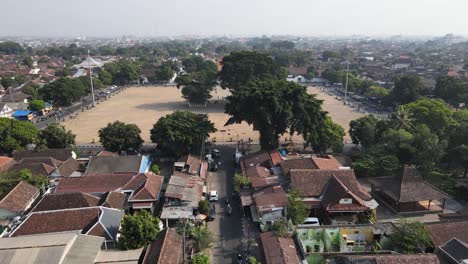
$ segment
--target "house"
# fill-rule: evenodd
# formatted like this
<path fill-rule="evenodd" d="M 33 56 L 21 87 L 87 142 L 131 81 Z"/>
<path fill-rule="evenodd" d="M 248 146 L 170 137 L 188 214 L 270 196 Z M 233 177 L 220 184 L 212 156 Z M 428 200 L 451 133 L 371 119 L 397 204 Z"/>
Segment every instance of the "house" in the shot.
<path fill-rule="evenodd" d="M 292 238 L 288 238 L 278 237 L 272 232 L 266 232 L 261 234 L 260 235 L 261 243 L 263 248 L 266 264 L 297 264 L 302 263 L 299 259 L 294 241 Z"/>
<path fill-rule="evenodd" d="M 177 221 L 180 219 L 185 219 L 193 217 L 194 211 L 198 210 L 198 202 L 202 199 L 203 187 L 204 186 L 203 181 L 200 177 L 178 172 L 174 172 L 169 181 L 166 188 L 164 204 L 160 218 L 166 220 L 166 226 L 171 222 Z"/>
<path fill-rule="evenodd" d="M 443 262 L 458 264 L 463 264 L 467 262 L 468 262 L 468 244 L 461 241 L 456 238 L 453 238 L 447 242 L 443 245 L 439 247 L 438 248 L 438 255 L 441 260 L 446 260 Z"/>
<path fill-rule="evenodd" d="M 33 111 L 27 110 L 16 110 L 11 116 L 17 120 L 22 121 L 31 121 L 34 117 L 35 115 Z"/>
<path fill-rule="evenodd" d="M 442 263 L 464 263 L 463 261 L 468 259 L 468 218 L 458 219 L 451 218 L 450 221 L 446 221 L 425 223 L 425 227 L 430 233 L 435 251 Z"/>
<path fill-rule="evenodd" d="M 86 208 L 63 209 L 59 210 L 37 212 L 33 212 L 8 236 L 13 237 L 50 233 L 56 233 L 74 231 L 78 234 L 97 236 L 105 238 L 105 243 L 113 243 L 117 241 L 117 236 L 121 221 L 124 215 L 124 211 L 105 207 L 88 207 Z"/>
<path fill-rule="evenodd" d="M 263 189 L 252 194 L 253 206 L 249 207 L 251 208 L 252 217 L 254 221 L 260 223 L 261 229 L 265 226 L 273 223 L 280 220 L 286 220 L 288 202 L 288 198 L 286 193 L 281 186 L 271 186 Z"/>
<path fill-rule="evenodd" d="M 289 66 L 288 69 L 288 74 L 294 76 L 302 75 L 306 75 L 307 73 L 307 68 L 305 67 L 299 67 Z"/>
<path fill-rule="evenodd" d="M 121 190 L 129 195 L 128 201 L 129 207 L 135 210 L 148 210 L 153 214 L 155 211 L 158 204 L 159 199 L 164 179 L 164 177 L 157 175 L 153 173 L 140 173 L 126 185 Z"/>
<path fill-rule="evenodd" d="M 141 263 L 141 260 L 144 249 L 142 246 L 141 248 L 129 250 L 122 250 L 118 248 L 113 248 L 101 249 L 97 255 L 93 263 L 94 264 L 137 264 Z"/>
<path fill-rule="evenodd" d="M 82 167 L 81 163 L 74 158 L 70 158 L 64 161 L 57 160 L 51 157 L 37 157 L 33 158 L 24 158 L 16 162 L 16 164 L 10 168 L 10 171 L 20 171 L 24 169 L 28 169 L 30 171 L 35 175 L 42 175 L 48 177 L 51 184 L 56 184 L 59 179 L 65 177 L 69 177 L 73 175 L 81 175 L 80 171 Z"/>
<path fill-rule="evenodd" d="M 0 173 L 8 171 L 12 166 L 16 163 L 13 158 L 2 156 L 0 156 Z"/>
<path fill-rule="evenodd" d="M 297 83 L 304 83 L 308 82 L 308 78 L 307 80 L 303 75 L 288 75 L 286 79 L 287 81 Z"/>
<path fill-rule="evenodd" d="M 103 237 L 88 235 L 76 234 L 76 232 L 64 232 L 66 233 L 43 234 L 6 238 L 0 239 L 0 262 L 3 264 L 14 264 L 18 263 L 41 264 L 46 263 L 93 264 L 96 257 L 104 241 Z"/>
<path fill-rule="evenodd" d="M 395 60 L 392 65 L 392 69 L 396 70 L 405 69 L 409 68 L 413 63 L 411 59 L 407 56 L 401 56 Z"/>
<path fill-rule="evenodd" d="M 17 216 L 21 216 L 31 207 L 34 202 L 40 195 L 40 190 L 36 187 L 24 181 L 21 181 L 10 191 L 0 200 L 0 221 L 2 225 L 8 225 L 9 221 Z"/>
<path fill-rule="evenodd" d="M 80 208 L 100 206 L 124 210 L 127 197 L 125 194 L 118 192 L 107 192 L 104 196 L 100 198 L 87 193 L 79 192 L 74 193 L 51 193 L 44 195 L 38 203 L 32 210 L 33 212 L 58 210 L 65 209 Z"/>
<path fill-rule="evenodd" d="M 124 172 L 127 173 L 145 173 L 149 171 L 151 167 L 152 163 L 150 156 L 143 155 L 141 156 L 94 156 L 90 157 L 89 163 L 84 175 L 112 174 Z"/>
<path fill-rule="evenodd" d="M 256 166 L 251 166 L 244 170 L 243 173 L 248 179 L 252 188 L 257 189 L 266 187 L 270 186 L 279 185 L 280 181 L 279 175 L 277 174 L 272 170 L 263 166 L 259 165 L 254 165 Z"/>
<path fill-rule="evenodd" d="M 330 222 L 335 224 L 356 222 L 359 217 L 369 213 L 379 205 L 376 202 L 365 189 L 361 186 L 357 180 L 353 170 L 348 168 L 340 169 L 305 169 L 307 170 L 294 169 L 290 169 L 291 188 L 298 191 L 304 197 L 303 200 L 307 206 L 311 209 L 311 214 L 323 217 L 323 222 Z"/>
<path fill-rule="evenodd" d="M 8 104 L 4 102 L 0 102 L 0 117 L 10 117 L 13 112 L 13 109 L 12 109 L 7 105 Z"/>
<path fill-rule="evenodd" d="M 65 161 L 71 158 L 76 159 L 77 157 L 75 153 L 74 153 L 72 149 L 66 148 L 68 149 L 56 149 L 34 150 L 17 150 L 13 151 L 12 155 L 15 160 L 19 161 L 25 158 L 52 158 L 56 160 L 63 161 Z"/>
<path fill-rule="evenodd" d="M 343 166 L 334 156 L 330 155 L 323 156 L 318 156 L 320 157 L 314 156 L 310 157 L 304 156 L 300 156 L 297 158 L 290 158 L 285 160 L 281 162 L 280 166 L 284 175 L 289 176 L 290 169 L 339 169 L 343 167 Z"/>
<path fill-rule="evenodd" d="M 396 177 L 388 176 L 369 179 L 369 181 L 372 185 L 372 194 L 393 211 L 402 214 L 421 212 L 428 213 L 437 213 L 442 211 L 445 206 L 445 200 L 449 196 L 423 180 L 415 166 L 405 166 L 400 176 Z M 442 205 L 438 205 L 432 202 L 432 210 L 431 207 L 431 201 L 442 201 Z"/>
<path fill-rule="evenodd" d="M 183 237 L 177 233 L 175 229 L 171 228 L 167 228 L 158 233 L 158 239 L 149 245 L 146 251 L 145 255 L 143 259 L 143 264 L 152 264 L 156 263 L 173 264 L 184 264 L 183 243 Z"/>
<path fill-rule="evenodd" d="M 114 174 L 92 175 L 80 177 L 75 177 L 65 178 L 59 181 L 56 189 L 56 193 L 67 193 L 82 192 L 91 194 L 101 198 L 108 192 L 119 192 L 124 194 L 128 197 L 125 201 L 129 210 L 147 210 L 153 213 L 156 209 L 159 199 L 164 178 L 163 177 L 150 172 L 146 173 L 120 173 Z"/>
<path fill-rule="evenodd" d="M 376 254 L 372 255 L 347 255 L 337 256 L 327 259 L 327 264 L 389 264 L 414 264 L 418 263 L 431 264 L 439 264 L 440 262 L 435 254 Z"/>
<path fill-rule="evenodd" d="M 315 226 L 304 227 L 300 226 L 296 229 L 296 234 L 295 238 L 297 242 L 298 248 L 302 255 L 311 263 L 322 263 L 325 261 L 318 261 L 328 255 L 367 252 L 372 251 L 372 247 L 375 243 L 384 244 L 388 244 L 389 240 L 388 235 L 395 231 L 395 226 L 391 223 L 377 223 L 379 224 L 349 225 L 337 225 Z M 387 254 L 393 251 L 382 249 L 378 253 Z"/>
<path fill-rule="evenodd" d="M 200 157 L 189 154 L 189 155 L 184 156 L 174 163 L 174 171 L 182 172 L 187 173 L 192 175 L 196 175 L 200 177 L 204 180 L 206 179 L 207 172 L 208 168 L 208 162 L 201 159 Z"/>

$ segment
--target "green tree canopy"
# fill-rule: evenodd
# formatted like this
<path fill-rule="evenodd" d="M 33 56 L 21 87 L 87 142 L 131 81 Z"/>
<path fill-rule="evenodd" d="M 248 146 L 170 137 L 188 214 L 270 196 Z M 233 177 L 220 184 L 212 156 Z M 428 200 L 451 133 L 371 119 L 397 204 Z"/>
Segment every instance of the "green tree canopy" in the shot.
<path fill-rule="evenodd" d="M 310 144 L 316 153 L 317 152 L 324 153 L 330 148 L 337 153 L 341 152 L 343 148 L 343 137 L 345 136 L 345 132 L 343 128 L 338 124 L 334 123 L 331 118 L 327 115 L 324 119 L 322 125 L 319 126 L 314 133 L 310 133 L 306 140 L 308 144 Z"/>
<path fill-rule="evenodd" d="M 2 77 L 0 82 L 2 86 L 6 89 L 11 87 L 15 87 L 16 85 L 16 80 L 14 78 Z"/>
<path fill-rule="evenodd" d="M 465 97 L 468 93 L 468 86 L 463 81 L 458 78 L 449 76 L 443 76 L 439 78 L 438 77 L 435 88 L 434 93 L 437 97 L 442 99 L 454 106 L 458 107 L 459 103 L 463 102 Z"/>
<path fill-rule="evenodd" d="M 154 217 L 148 212 L 144 210 L 141 210 L 134 215 L 128 214 L 125 215 L 121 225 L 119 243 L 119 247 L 125 250 L 132 249 L 136 249 L 147 245 L 152 242 L 156 239 L 159 232 L 159 219 Z"/>
<path fill-rule="evenodd" d="M 455 124 L 455 121 L 452 116 L 453 112 L 444 102 L 438 99 L 422 99 L 411 103 L 404 105 L 405 109 L 409 112 L 414 121 L 413 123 L 418 124 L 423 124 L 427 125 L 430 129 L 432 131 L 443 138 L 445 137 L 448 129 L 451 125 Z"/>
<path fill-rule="evenodd" d="M 231 91 L 232 95 L 227 97 L 228 102 L 225 106 L 225 112 L 231 116 L 225 125 L 246 122 L 254 127 L 252 128 L 260 132 L 260 142 L 262 149 L 267 150 L 277 149 L 279 143 L 279 136 L 287 132 L 291 134 L 295 132 L 305 135 L 306 139 L 309 133 L 314 133 L 318 127 L 322 124 L 326 113 L 321 110 L 321 101 L 306 92 L 305 88 L 297 84 L 283 80 L 257 80 L 250 83 L 241 89 Z"/>
<path fill-rule="evenodd" d="M 0 43 L 0 53 L 11 54 L 19 54 L 23 52 L 24 52 L 24 48 L 18 43 L 9 41 L 5 41 Z"/>
<path fill-rule="evenodd" d="M 92 92 L 91 89 L 91 84 L 89 76 L 81 76 L 77 78 L 82 83 L 85 88 L 85 92 L 86 94 L 90 94 Z M 95 89 L 95 91 L 98 89 L 102 88 L 103 86 L 102 82 L 97 78 L 93 78 L 93 89 Z"/>
<path fill-rule="evenodd" d="M 116 152 L 127 151 L 131 149 L 136 150 L 140 148 L 143 143 L 143 140 L 140 135 L 141 131 L 136 124 L 128 124 L 118 121 L 112 123 L 108 123 L 106 127 L 100 129 L 98 133 L 99 135 L 100 141 L 104 148 L 109 151 Z"/>
<path fill-rule="evenodd" d="M 115 84 L 127 84 L 131 81 L 138 80 L 139 76 L 142 74 L 143 70 L 141 63 L 128 60 L 119 60 L 119 61 L 112 63 L 105 64 L 104 69 L 111 74 L 112 78 L 112 82 Z"/>
<path fill-rule="evenodd" d="M 191 263 L 194 264 L 211 264 L 211 262 L 209 256 L 203 253 L 198 253 L 200 254 L 195 254 L 192 259 Z"/>
<path fill-rule="evenodd" d="M 468 146 L 463 144 L 456 147 L 450 150 L 449 150 L 448 154 L 449 160 L 450 158 L 451 163 L 461 167 L 464 169 L 463 176 L 466 177 L 468 176 Z"/>
<path fill-rule="evenodd" d="M 75 144 L 75 139 L 76 135 L 75 135 L 69 130 L 67 131 L 64 126 L 60 126 L 56 124 L 47 125 L 47 127 L 39 132 L 39 138 L 46 144 L 47 148 L 55 149 L 62 148 L 68 148 Z"/>
<path fill-rule="evenodd" d="M 108 85 L 112 84 L 112 75 L 107 71 L 103 69 L 103 70 L 100 71 L 98 75 L 98 79 L 100 80 L 103 85 Z"/>
<path fill-rule="evenodd" d="M 151 167 L 151 171 L 156 174 L 158 175 L 160 174 L 160 170 L 158 165 L 156 164 L 155 164 Z"/>
<path fill-rule="evenodd" d="M 406 254 L 417 253 L 422 249 L 432 246 L 432 242 L 429 231 L 425 227 L 423 223 L 415 221 L 410 221 L 401 219 L 396 225 L 396 231 L 390 235 L 390 239 L 396 251 Z"/>
<path fill-rule="evenodd" d="M 192 103 L 202 104 L 211 98 L 211 93 L 216 83 L 217 71 L 217 67 L 215 63 L 197 56 L 193 56 L 184 60 L 183 63 L 187 73 L 184 74 L 176 78 L 177 87 L 179 88 L 182 87 L 182 94 L 185 99 Z"/>
<path fill-rule="evenodd" d="M 175 73 L 173 69 L 172 63 L 168 62 L 165 62 L 156 68 L 155 73 L 155 79 L 159 81 L 168 81 L 173 77 Z"/>
<path fill-rule="evenodd" d="M 360 144 L 366 148 L 376 143 L 377 139 L 377 134 L 376 136 L 377 129 L 377 125 L 379 120 L 373 115 L 368 115 L 357 119 L 350 122 L 350 126 L 349 133 L 354 144 Z"/>
<path fill-rule="evenodd" d="M 296 190 L 291 192 L 290 192 L 288 196 L 288 216 L 295 225 L 302 224 L 309 213 L 309 209 L 306 206 L 302 199 L 302 197 L 300 193 Z"/>
<path fill-rule="evenodd" d="M 193 229 L 192 230 L 193 246 L 196 248 L 197 252 L 202 252 L 207 249 L 212 248 L 214 243 L 216 240 L 214 234 L 209 230 L 205 227 L 200 226 Z"/>
<path fill-rule="evenodd" d="M 32 111 L 39 111 L 37 112 L 44 110 L 46 106 L 45 102 L 43 100 L 39 100 L 37 99 L 29 102 L 28 109 Z"/>
<path fill-rule="evenodd" d="M 366 96 L 373 97 L 383 97 L 388 96 L 390 92 L 385 88 L 380 86 L 374 85 L 373 85 L 368 88 L 368 90 L 364 93 Z"/>
<path fill-rule="evenodd" d="M 160 118 L 153 126 L 150 132 L 151 134 L 151 141 L 158 144 L 168 155 L 180 156 L 189 153 L 189 151 L 199 148 L 206 138 L 209 137 L 209 133 L 215 132 L 217 131 L 212 122 L 208 118 L 208 114 L 198 114 L 187 111 L 177 111 Z"/>
<path fill-rule="evenodd" d="M 33 124 L 29 122 L 19 121 L 14 119 L 4 118 L 0 118 L 0 153 L 10 153 L 14 150 L 20 150 L 25 148 L 29 144 L 33 143 L 37 143 L 38 139 L 38 130 Z"/>
<path fill-rule="evenodd" d="M 390 96 L 391 96 L 393 104 L 399 105 L 404 104 L 410 103 L 417 100 L 420 96 L 423 90 L 423 85 L 421 80 L 418 76 L 405 75 L 395 80 L 393 89 Z"/>
<path fill-rule="evenodd" d="M 33 65 L 33 61 L 31 57 L 29 56 L 28 56 L 24 58 L 22 63 L 26 66 L 28 67 L 32 67 Z"/>
<path fill-rule="evenodd" d="M 39 93 L 45 101 L 53 102 L 54 106 L 70 106 L 73 102 L 78 101 L 81 97 L 85 95 L 85 88 L 83 84 L 80 80 L 76 79 L 66 78 L 60 78 L 52 82 L 43 86 L 39 91 Z"/>
<path fill-rule="evenodd" d="M 269 55 L 255 52 L 245 51 L 236 51 L 238 52 L 233 52 L 223 58 L 222 63 L 223 67 L 220 73 L 221 87 L 228 88 L 232 91 L 241 88 L 251 81 L 264 78 L 285 79 L 287 75 L 285 71 Z"/>

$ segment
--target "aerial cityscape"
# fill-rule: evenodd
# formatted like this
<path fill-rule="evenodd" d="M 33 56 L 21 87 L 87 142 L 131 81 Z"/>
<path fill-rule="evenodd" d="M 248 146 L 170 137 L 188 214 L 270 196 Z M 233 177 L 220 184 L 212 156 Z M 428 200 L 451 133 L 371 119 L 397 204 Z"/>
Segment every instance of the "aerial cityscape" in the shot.
<path fill-rule="evenodd" d="M 80 2 L 8 0 L 1 4 L 4 10 L 0 34 L 0 264 L 108 263 L 163 264 L 419 264 L 468 263 L 468 19 L 468 3 L 461 0 L 395 1 L 346 0 L 316 1 L 164 1 L 84 0 Z"/>

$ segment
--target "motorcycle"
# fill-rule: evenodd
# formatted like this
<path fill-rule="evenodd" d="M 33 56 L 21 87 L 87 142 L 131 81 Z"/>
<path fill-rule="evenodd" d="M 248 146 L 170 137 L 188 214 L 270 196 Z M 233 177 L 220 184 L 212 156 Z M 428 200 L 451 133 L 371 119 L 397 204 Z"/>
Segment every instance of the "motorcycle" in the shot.
<path fill-rule="evenodd" d="M 227 206 L 227 210 L 228 216 L 230 216 L 232 212 L 232 209 L 229 203 Z"/>

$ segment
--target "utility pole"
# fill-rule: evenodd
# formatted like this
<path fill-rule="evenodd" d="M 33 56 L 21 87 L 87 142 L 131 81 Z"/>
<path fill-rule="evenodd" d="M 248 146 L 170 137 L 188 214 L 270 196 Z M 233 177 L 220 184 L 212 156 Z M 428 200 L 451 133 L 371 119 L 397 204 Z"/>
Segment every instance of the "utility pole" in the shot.
<path fill-rule="evenodd" d="M 347 60 L 347 69 L 346 76 L 345 89 L 345 93 L 344 104 L 347 104 L 347 99 L 348 87 L 348 83 L 349 67 L 349 60 Z"/>
<path fill-rule="evenodd" d="M 92 71 L 90 55 L 90 50 L 88 50 L 88 61 L 89 71 L 90 81 L 92 96 L 92 104 L 94 108 L 96 106 L 94 92 L 92 77 Z"/>

